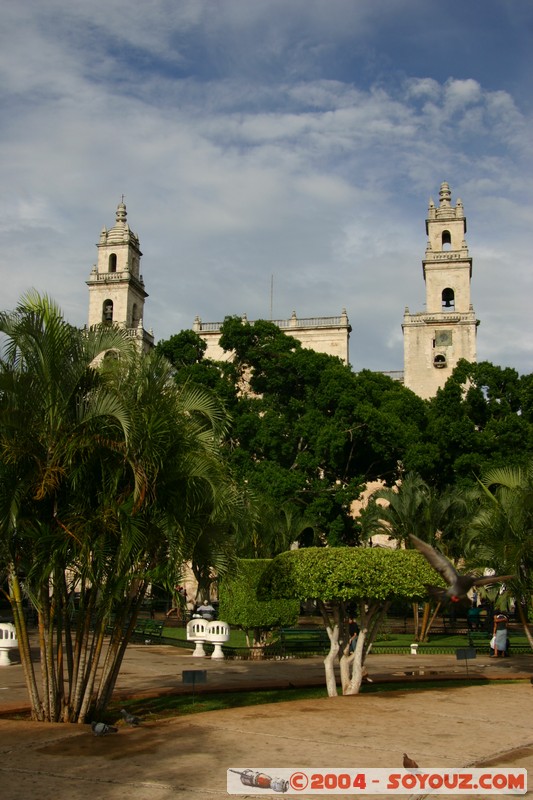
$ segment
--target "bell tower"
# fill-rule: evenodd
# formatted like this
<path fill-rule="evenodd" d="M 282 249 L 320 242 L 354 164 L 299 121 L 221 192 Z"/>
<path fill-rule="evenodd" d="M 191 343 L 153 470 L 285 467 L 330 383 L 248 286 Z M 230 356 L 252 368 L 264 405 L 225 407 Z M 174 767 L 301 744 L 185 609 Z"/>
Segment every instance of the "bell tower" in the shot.
<path fill-rule="evenodd" d="M 141 253 L 138 236 L 131 230 L 127 221 L 126 206 L 122 200 L 117 207 L 115 224 L 111 229 L 103 228 L 99 239 L 97 264 L 93 266 L 87 285 L 89 286 L 89 312 L 88 323 L 89 327 L 100 324 L 117 325 L 126 328 L 132 337 L 139 340 L 139 344 L 145 352 L 153 347 L 153 333 L 143 330 L 144 302 L 148 296 L 140 270 Z"/>
<path fill-rule="evenodd" d="M 406 306 L 402 325 L 404 341 L 404 384 L 421 397 L 426 399 L 432 397 L 445 383 L 459 360 L 463 358 L 472 362 L 476 361 L 476 338 L 478 322 L 475 317 L 470 295 L 472 268 L 472 262 L 465 239 L 467 227 L 462 202 L 458 199 L 454 207 L 451 202 L 451 191 L 448 183 L 444 182 L 440 186 L 438 207 L 430 200 L 426 229 L 428 240 L 425 255 L 422 262 L 426 291 L 426 311 L 411 314 Z"/>

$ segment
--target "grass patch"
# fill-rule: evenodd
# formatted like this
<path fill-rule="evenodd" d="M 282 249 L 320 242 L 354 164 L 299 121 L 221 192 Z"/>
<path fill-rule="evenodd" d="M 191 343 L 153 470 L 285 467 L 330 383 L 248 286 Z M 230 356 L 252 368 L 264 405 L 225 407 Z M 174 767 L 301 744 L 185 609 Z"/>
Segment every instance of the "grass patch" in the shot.
<path fill-rule="evenodd" d="M 429 643 L 420 643 L 420 648 L 428 648 L 430 653 L 432 648 L 459 648 L 469 646 L 469 636 L 464 634 L 438 634 L 433 636 L 430 632 Z M 398 648 L 409 648 L 414 639 L 411 633 L 388 633 L 386 637 L 378 638 L 374 644 L 374 651 L 378 653 L 381 649 Z M 244 632 L 233 627 L 230 631 L 230 639 L 226 646 L 236 648 L 246 648 L 246 641 Z M 163 634 L 164 638 L 186 641 L 186 627 L 169 627 L 164 628 Z M 522 647 L 528 647 L 528 641 L 523 633 L 512 631 L 510 636 L 511 646 Z M 305 628 L 300 628 L 299 641 L 305 641 L 306 635 Z M 486 633 L 487 652 L 491 634 Z M 286 651 L 290 652 L 290 641 L 286 646 Z M 475 641 L 479 645 L 479 638 Z M 276 636 L 274 632 L 274 641 Z M 312 639 L 312 633 L 309 638 Z"/>
<path fill-rule="evenodd" d="M 120 708 L 125 708 L 147 722 L 174 717 L 235 708 L 294 701 L 324 699 L 328 697 L 325 686 L 318 687 L 277 689 L 252 691 L 213 693 L 188 694 L 170 695 L 114 703 L 110 706 L 106 715 L 106 721 L 111 722 L 121 721 Z M 463 679 L 450 681 L 426 681 L 415 684 L 411 681 L 377 684 L 364 684 L 360 694 L 396 692 L 405 692 L 424 691 L 433 689 L 446 690 L 473 686 L 500 685 L 504 683 L 520 683 L 524 681 L 512 680 L 485 681 Z"/>
<path fill-rule="evenodd" d="M 285 702 L 326 699 L 327 693 L 325 686 L 302 688 L 268 689 L 263 690 L 213 693 L 180 694 L 111 702 L 102 720 L 111 724 L 124 724 L 119 710 L 124 707 L 131 713 L 139 717 L 145 722 L 154 722 L 179 716 L 185 716 L 207 712 Z M 361 694 L 381 694 L 393 692 L 417 692 L 429 690 L 451 690 L 466 687 L 524 683 L 524 680 L 499 680 L 495 681 L 474 679 L 460 679 L 458 680 L 433 680 L 416 683 L 412 681 L 400 681 L 381 683 L 363 684 Z M 27 721 L 31 718 L 30 711 L 1 716 L 1 718 L 22 721 Z"/>

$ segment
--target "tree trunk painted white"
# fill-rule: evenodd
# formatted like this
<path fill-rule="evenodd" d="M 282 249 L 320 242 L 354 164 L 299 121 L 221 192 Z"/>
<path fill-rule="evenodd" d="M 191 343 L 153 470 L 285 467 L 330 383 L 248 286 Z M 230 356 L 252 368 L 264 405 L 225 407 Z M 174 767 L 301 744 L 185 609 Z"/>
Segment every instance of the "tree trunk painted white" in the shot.
<path fill-rule="evenodd" d="M 335 624 L 332 626 L 327 626 L 326 628 L 330 642 L 330 649 L 324 660 L 327 693 L 329 697 L 337 697 L 337 686 L 335 672 L 335 663 L 339 650 L 339 626 Z"/>
<path fill-rule="evenodd" d="M 359 605 L 359 632 L 357 636 L 355 649 L 353 653 L 343 653 L 340 663 L 343 696 L 358 694 L 363 680 L 368 673 L 364 664 L 367 655 L 376 637 L 383 619 L 390 605 L 390 600 L 381 603 L 377 602 L 367 606 L 363 601 Z"/>
<path fill-rule="evenodd" d="M 343 695 L 354 695 L 359 693 L 363 678 L 366 671 L 363 665 L 365 650 L 365 643 L 367 632 L 367 627 L 361 627 L 360 631 L 357 637 L 355 650 L 346 658 L 344 655 L 341 659 L 341 671 L 342 669 L 342 661 L 346 659 L 348 670 L 348 680 L 343 685 Z M 349 669 L 351 665 L 351 677 L 349 674 Z"/>

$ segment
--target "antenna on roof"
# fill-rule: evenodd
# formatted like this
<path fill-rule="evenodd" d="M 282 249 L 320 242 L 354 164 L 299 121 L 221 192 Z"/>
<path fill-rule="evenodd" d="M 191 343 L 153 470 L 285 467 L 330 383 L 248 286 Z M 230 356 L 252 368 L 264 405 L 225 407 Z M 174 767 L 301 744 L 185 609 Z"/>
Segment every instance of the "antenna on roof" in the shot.
<path fill-rule="evenodd" d="M 272 273 L 271 277 L 271 281 L 270 300 L 270 319 L 272 322 L 273 316 L 273 292 L 274 280 L 274 276 Z"/>

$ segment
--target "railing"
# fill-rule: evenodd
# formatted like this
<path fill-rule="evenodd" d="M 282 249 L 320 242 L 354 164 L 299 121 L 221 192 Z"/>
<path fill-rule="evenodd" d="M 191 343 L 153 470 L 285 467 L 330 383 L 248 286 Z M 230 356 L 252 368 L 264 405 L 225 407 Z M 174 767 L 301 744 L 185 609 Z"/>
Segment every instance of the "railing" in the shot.
<path fill-rule="evenodd" d="M 346 315 L 331 317 L 324 317 L 302 318 L 292 317 L 288 319 L 280 320 L 268 320 L 281 329 L 302 328 L 329 328 L 334 327 L 349 328 L 350 324 Z M 206 322 L 196 319 L 193 328 L 198 333 L 204 333 L 208 332 L 219 333 L 224 322 Z M 250 326 L 254 324 L 254 321 L 249 321 Z"/>
<path fill-rule="evenodd" d="M 381 371 L 381 374 L 391 378 L 393 380 L 400 382 L 404 381 L 404 370 L 393 370 L 391 371 Z"/>
<path fill-rule="evenodd" d="M 335 317 L 326 317 L 298 318 L 294 317 L 284 320 L 272 320 L 272 322 L 280 328 L 301 328 L 310 327 L 315 328 L 326 327 L 349 327 L 348 319 L 344 316 L 337 316 Z"/>
<path fill-rule="evenodd" d="M 470 261 L 468 250 L 462 250 L 460 251 L 446 251 L 442 252 L 426 251 L 425 263 L 428 263 L 438 261 Z"/>

